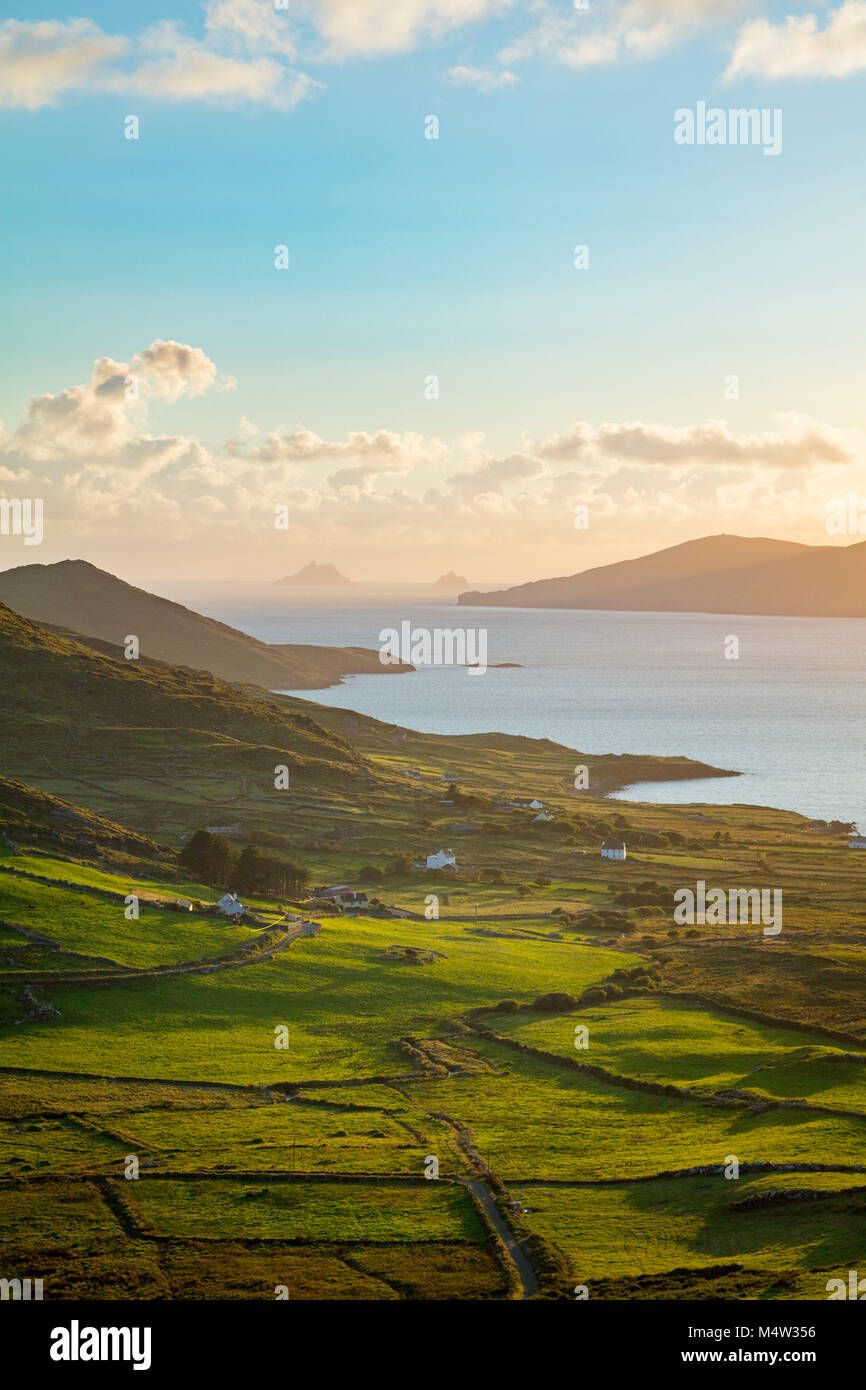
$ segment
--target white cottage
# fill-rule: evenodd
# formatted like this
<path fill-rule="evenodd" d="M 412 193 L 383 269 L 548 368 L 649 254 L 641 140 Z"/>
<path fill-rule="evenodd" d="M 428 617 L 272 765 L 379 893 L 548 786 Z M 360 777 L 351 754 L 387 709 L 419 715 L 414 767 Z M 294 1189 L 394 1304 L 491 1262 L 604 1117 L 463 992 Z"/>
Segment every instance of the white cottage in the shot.
<path fill-rule="evenodd" d="M 246 907 L 242 904 L 237 893 L 227 893 L 219 900 L 217 905 L 226 916 L 233 918 L 239 918 L 247 911 Z"/>
<path fill-rule="evenodd" d="M 432 855 L 426 857 L 425 865 L 426 869 L 456 868 L 456 858 L 452 848 L 439 851 Z"/>
<path fill-rule="evenodd" d="M 601 849 L 601 857 L 616 860 L 625 860 L 627 856 L 627 851 L 625 842 L 621 841 L 603 841 Z"/>

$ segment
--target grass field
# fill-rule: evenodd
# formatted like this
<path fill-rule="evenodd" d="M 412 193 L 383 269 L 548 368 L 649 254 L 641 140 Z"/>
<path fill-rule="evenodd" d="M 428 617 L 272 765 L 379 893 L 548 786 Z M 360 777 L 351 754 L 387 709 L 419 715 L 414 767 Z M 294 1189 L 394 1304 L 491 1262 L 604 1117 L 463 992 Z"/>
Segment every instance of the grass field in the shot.
<path fill-rule="evenodd" d="M 242 1182 L 139 1180 L 128 1199 L 155 1232 L 168 1236 L 326 1241 L 363 1241 L 484 1240 L 484 1229 L 462 1186 L 422 1182 L 415 1186 L 342 1182 L 308 1183 L 294 1181 L 253 1186 Z"/>
<path fill-rule="evenodd" d="M 445 1096 L 435 1082 L 412 1088 L 413 1102 L 443 1109 L 469 1127 L 480 1153 L 490 1156 L 491 1167 L 506 1180 L 536 1177 L 585 1179 L 637 1177 L 690 1166 L 724 1163 L 730 1154 L 745 1162 L 856 1164 L 866 1160 L 866 1126 L 860 1119 L 774 1109 L 757 1114 L 741 1109 L 718 1108 L 619 1088 L 488 1043 L 477 1048 L 484 1057 L 508 1070 L 505 1077 L 470 1076 L 453 1078 Z"/>
<path fill-rule="evenodd" d="M 496 1032 L 531 1047 L 599 1065 L 617 1073 L 646 1080 L 666 1082 L 709 1093 L 732 1087 L 762 1097 L 807 1099 L 825 1106 L 866 1111 L 866 1051 L 860 1063 L 838 1045 L 804 1042 L 803 1033 L 772 1027 L 674 999 L 638 998 L 550 1018 L 500 1014 L 484 1020 Z M 575 1049 L 575 1026 L 588 1028 L 588 1047 Z"/>
<path fill-rule="evenodd" d="M 685 1267 L 717 1266 L 735 1262 L 747 1263 L 750 1268 L 803 1270 L 836 1265 L 846 1270 L 866 1260 L 866 1175 L 786 1174 L 769 1177 L 703 1177 L 599 1188 L 520 1186 L 520 1199 L 529 1210 L 528 1224 L 566 1250 L 583 1282 L 608 1277 L 638 1277 Z M 841 1188 L 842 1195 L 811 1200 L 789 1201 L 743 1209 L 737 1204 L 756 1194 L 793 1189 L 828 1193 Z"/>
<path fill-rule="evenodd" d="M 130 677 L 79 654 L 67 695 L 77 710 L 82 677 L 108 685 L 95 732 L 43 700 L 37 722 L 47 763 L 32 840 L 21 836 L 23 793 L 3 784 L 18 817 L 3 849 L 0 882 L 0 1245 L 5 1273 L 44 1274 L 53 1297 L 273 1299 L 277 1285 L 299 1299 L 511 1298 L 528 1291 L 465 1184 L 499 1199 L 548 1297 L 573 1297 L 556 1260 L 604 1297 L 824 1298 L 828 1267 L 862 1264 L 866 1175 L 838 1171 L 866 1161 L 866 856 L 849 855 L 842 830 L 757 806 L 643 806 L 605 801 L 604 788 L 690 770 L 639 759 L 590 759 L 593 795 L 573 793 L 574 750 L 497 735 L 442 740 L 292 699 L 269 702 L 202 677 L 147 675 L 132 692 L 139 728 L 126 705 Z M 321 914 L 321 930 L 256 964 L 237 953 L 260 933 L 156 905 L 179 896 L 212 903 L 226 886 L 191 882 L 173 857 L 183 833 L 222 822 L 306 867 L 312 883 L 363 882 L 383 907 L 362 917 Z M 672 921 L 672 892 L 697 881 L 784 889 L 784 933 L 770 943 L 753 924 L 685 929 Z M 729 1161 L 830 1166 L 830 1172 L 657 1175 Z M 25 772 L 35 724 L 23 700 L 8 724 L 12 763 Z M 508 788 L 541 796 L 556 818 L 542 826 L 499 802 Z M 129 817 L 139 838 L 57 807 L 49 793 L 79 798 L 93 813 Z M 120 982 L 112 973 L 212 960 L 211 971 Z M 408 864 L 445 844 L 457 850 L 458 873 L 425 874 Z M 275 802 L 270 769 L 287 741 L 292 749 L 292 792 Z M 740 1206 L 748 1197 L 789 1188 L 841 1194 Z M 597 842 L 611 833 L 629 840 L 626 863 L 600 861 Z M 95 889 L 142 899 L 138 922 Z M 425 965 L 387 957 L 393 945 L 435 952 Z M 49 675 L 67 660 L 59 638 L 39 657 Z M 270 922 L 288 905 L 257 897 L 246 900 Z M 443 769 L 459 774 L 460 797 L 444 797 Z M 529 1006 L 546 993 L 571 996 L 547 1012 Z M 431 1156 L 448 1182 L 422 1181 Z M 138 1181 L 123 1178 L 130 1154 L 142 1164 Z M 590 1047 L 575 1049 L 575 1025 L 587 1026 Z M 656 1093 L 659 1085 L 689 1089 L 689 1097 Z M 63 979 L 99 967 L 104 979 Z M 135 792 L 125 771 L 136 751 Z M 433 893 L 440 917 L 422 916 Z M 47 936 L 58 950 L 12 929 Z"/>
<path fill-rule="evenodd" d="M 483 938 L 445 922 L 417 924 L 356 919 L 326 919 L 320 937 L 299 941 L 287 952 L 263 964 L 203 977 L 161 980 L 114 989 L 57 986 L 52 995 L 63 1018 L 9 1032 L 3 1042 L 5 1064 L 51 1069 L 60 1046 L 65 1069 L 121 1076 L 145 1076 L 255 1084 L 399 1074 L 410 1068 L 395 1046 L 404 1035 L 429 1032 L 456 1013 L 481 1004 L 493 1004 L 517 991 L 526 1001 L 553 989 L 577 993 L 624 960 L 613 952 L 565 943 Z M 411 966 L 385 960 L 388 945 L 407 942 L 435 950 L 447 957 L 427 966 Z M 275 1026 L 289 1025 L 289 1049 L 275 1049 Z"/>
<path fill-rule="evenodd" d="M 50 937 L 69 952 L 104 958 L 123 966 L 142 968 L 226 954 L 254 937 L 248 928 L 202 916 L 154 908 L 140 902 L 138 919 L 126 920 L 123 901 L 116 902 L 0 873 L 0 914 L 7 922 Z"/>

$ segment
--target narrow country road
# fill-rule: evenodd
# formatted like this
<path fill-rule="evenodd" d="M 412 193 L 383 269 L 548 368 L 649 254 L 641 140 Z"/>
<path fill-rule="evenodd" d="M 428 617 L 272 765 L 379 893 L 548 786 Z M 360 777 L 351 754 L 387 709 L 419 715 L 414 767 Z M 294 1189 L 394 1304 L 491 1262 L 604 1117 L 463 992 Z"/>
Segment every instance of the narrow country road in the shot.
<path fill-rule="evenodd" d="M 482 1205 L 491 1223 L 505 1246 L 508 1253 L 517 1270 L 523 1289 L 523 1300 L 538 1293 L 539 1287 L 535 1272 L 516 1238 L 503 1219 L 485 1183 L 480 1180 L 468 1180 L 466 1184 Z"/>

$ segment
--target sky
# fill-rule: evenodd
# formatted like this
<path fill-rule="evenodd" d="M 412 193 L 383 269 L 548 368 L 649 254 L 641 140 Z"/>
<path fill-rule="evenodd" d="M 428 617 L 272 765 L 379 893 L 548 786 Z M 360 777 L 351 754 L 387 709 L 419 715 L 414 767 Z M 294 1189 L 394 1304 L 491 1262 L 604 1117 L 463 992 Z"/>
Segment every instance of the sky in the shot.
<path fill-rule="evenodd" d="M 42 542 L 0 529 L 0 567 L 83 557 L 138 584 L 187 579 L 269 581 L 317 559 L 360 581 L 424 582 L 452 568 L 474 584 L 517 582 L 585 569 L 719 531 L 842 545 L 862 538 L 855 520 L 847 535 L 827 534 L 828 505 L 863 488 L 866 533 L 863 250 L 866 0 L 827 5 L 714 0 L 374 0 L 167 0 L 163 3 L 0 4 L 0 168 L 6 195 L 0 235 L 0 498 L 43 500 Z M 744 107 L 765 115 L 746 131 L 727 113 Z"/>

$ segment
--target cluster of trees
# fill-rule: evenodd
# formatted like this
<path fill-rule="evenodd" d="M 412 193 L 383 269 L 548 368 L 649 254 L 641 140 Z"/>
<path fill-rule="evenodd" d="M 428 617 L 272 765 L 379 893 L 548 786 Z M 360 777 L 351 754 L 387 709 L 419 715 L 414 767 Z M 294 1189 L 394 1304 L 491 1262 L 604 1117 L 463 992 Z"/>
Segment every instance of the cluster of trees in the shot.
<path fill-rule="evenodd" d="M 657 906 L 673 909 L 673 896 L 672 889 L 659 881 L 650 879 L 642 881 L 632 886 L 625 886 L 614 884 L 609 885 L 610 890 L 615 896 L 616 906 Z"/>
<path fill-rule="evenodd" d="M 227 888 L 240 894 L 258 894 L 293 898 L 302 892 L 310 874 L 304 867 L 271 854 L 264 853 L 254 844 L 245 844 L 237 855 L 235 848 L 225 836 L 205 830 L 198 830 L 190 838 L 179 855 L 180 864 L 201 880 L 216 887 Z"/>

